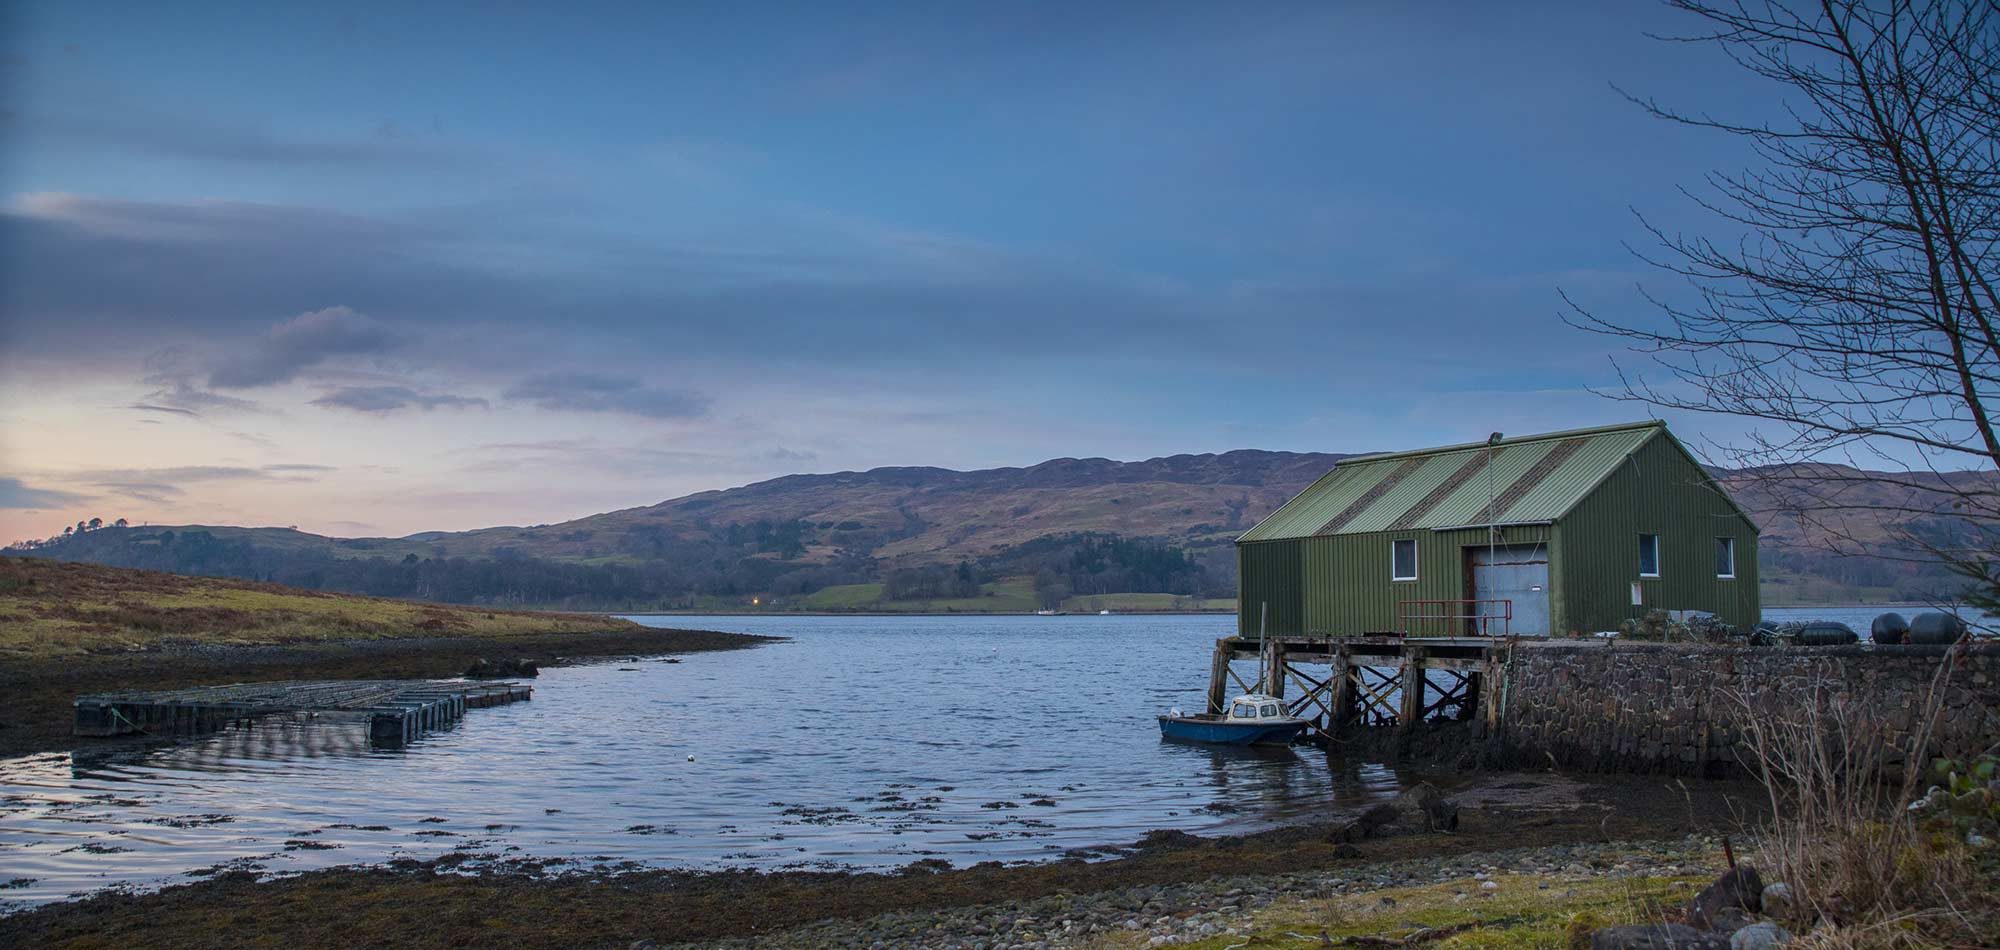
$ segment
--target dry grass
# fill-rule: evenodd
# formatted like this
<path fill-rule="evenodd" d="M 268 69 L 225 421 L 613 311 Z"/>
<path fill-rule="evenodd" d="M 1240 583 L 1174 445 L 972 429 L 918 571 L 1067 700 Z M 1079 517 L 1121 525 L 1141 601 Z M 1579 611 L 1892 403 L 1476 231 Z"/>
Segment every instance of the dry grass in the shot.
<path fill-rule="evenodd" d="M 1433 885 L 1389 888 L 1332 897 L 1282 901 L 1256 913 L 1246 934 L 1213 936 L 1187 945 L 1195 950 L 1221 950 L 1232 947 L 1259 950 L 1289 950 L 1417 939 L 1417 944 L 1438 950 L 1496 950 L 1588 946 L 1590 932 L 1598 927 L 1660 919 L 1661 908 L 1682 903 L 1711 876 L 1572 877 L 1504 874 L 1491 878 L 1498 887 L 1486 891 L 1478 880 L 1462 879 Z M 1145 946 L 1149 935 L 1139 932 L 1104 936 L 1091 945 L 1094 950 L 1121 950 Z"/>
<path fill-rule="evenodd" d="M 1757 836 L 1756 861 L 1767 882 L 1783 881 L 1792 888 L 1795 906 L 1786 923 L 1802 940 L 1793 946 L 1821 948 L 1993 946 L 1997 932 L 1992 880 L 1984 880 L 1968 847 L 1956 836 L 1927 829 L 1909 817 L 1909 806 L 1920 796 L 1928 755 L 1956 658 L 1948 654 L 1904 732 L 1889 727 L 1894 710 L 1862 706 L 1847 693 L 1828 690 L 1829 676 L 1801 695 L 1786 695 L 1789 711 L 1776 713 L 1746 691 L 1731 691 L 1756 770 L 1768 795 L 1773 820 Z"/>
<path fill-rule="evenodd" d="M 250 645 L 423 636 L 499 637 L 636 628 L 630 622 L 601 616 L 493 610 L 331 594 L 228 579 L 200 578 L 29 558 L 0 557 L 0 659 L 40 659 L 153 649 L 174 644 Z"/>

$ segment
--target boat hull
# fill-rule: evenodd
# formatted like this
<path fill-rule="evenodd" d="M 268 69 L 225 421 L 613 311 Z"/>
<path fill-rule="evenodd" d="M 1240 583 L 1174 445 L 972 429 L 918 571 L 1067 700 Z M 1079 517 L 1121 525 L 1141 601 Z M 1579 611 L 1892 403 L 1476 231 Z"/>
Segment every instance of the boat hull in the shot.
<path fill-rule="evenodd" d="M 1303 732 L 1308 724 L 1304 721 L 1272 723 L 1233 722 L 1216 719 L 1204 719 L 1192 717 L 1158 716 L 1163 738 L 1187 741 L 1231 745 L 1289 744 Z"/>

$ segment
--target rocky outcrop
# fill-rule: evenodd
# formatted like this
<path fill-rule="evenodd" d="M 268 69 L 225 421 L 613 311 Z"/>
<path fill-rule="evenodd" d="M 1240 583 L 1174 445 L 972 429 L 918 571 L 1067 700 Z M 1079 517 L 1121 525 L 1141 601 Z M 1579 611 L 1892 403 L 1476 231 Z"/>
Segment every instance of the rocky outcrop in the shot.
<path fill-rule="evenodd" d="M 1766 886 L 1755 868 L 1743 864 L 1727 871 L 1689 900 L 1678 922 L 1660 922 L 1601 928 L 1591 935 L 1591 950 L 1772 950 L 1790 941 L 1790 934 L 1774 922 L 1758 919 L 1757 914 L 1764 909 L 1765 895 L 1775 889 L 1786 889 L 1782 882 Z"/>
<path fill-rule="evenodd" d="M 533 678 L 538 675 L 539 669 L 537 661 L 522 659 L 508 659 L 490 660 L 480 657 L 463 673 L 464 677 L 471 679 L 496 679 Z"/>
<path fill-rule="evenodd" d="M 1451 831 L 1457 828 L 1459 806 L 1455 800 L 1445 798 L 1435 786 L 1427 782 L 1420 782 L 1399 795 L 1394 801 L 1373 806 L 1350 821 L 1337 827 L 1328 837 L 1331 841 L 1350 843 L 1368 838 L 1435 831 Z"/>

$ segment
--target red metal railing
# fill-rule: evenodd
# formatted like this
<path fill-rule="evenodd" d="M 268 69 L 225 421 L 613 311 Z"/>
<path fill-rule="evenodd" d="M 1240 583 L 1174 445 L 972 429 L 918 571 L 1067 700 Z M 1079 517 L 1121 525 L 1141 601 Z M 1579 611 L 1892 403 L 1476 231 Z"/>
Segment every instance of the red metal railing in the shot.
<path fill-rule="evenodd" d="M 1508 599 L 1465 599 L 1461 600 L 1406 600 L 1398 602 L 1398 629 L 1405 637 L 1510 636 L 1512 601 Z"/>

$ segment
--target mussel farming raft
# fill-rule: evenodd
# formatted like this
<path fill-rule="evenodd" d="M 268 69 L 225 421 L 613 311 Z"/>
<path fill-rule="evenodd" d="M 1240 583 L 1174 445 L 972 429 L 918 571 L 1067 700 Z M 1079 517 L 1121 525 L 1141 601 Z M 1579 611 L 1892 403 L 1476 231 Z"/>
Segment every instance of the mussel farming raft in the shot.
<path fill-rule="evenodd" d="M 78 697 L 74 702 L 74 734 L 89 738 L 127 735 L 188 736 L 210 733 L 259 716 L 290 713 L 341 714 L 366 721 L 371 745 L 396 747 L 460 720 L 467 709 L 500 705 L 531 699 L 531 686 L 512 682 L 427 681 L 410 680 L 348 681 L 279 681 L 159 691 L 131 691 Z"/>

